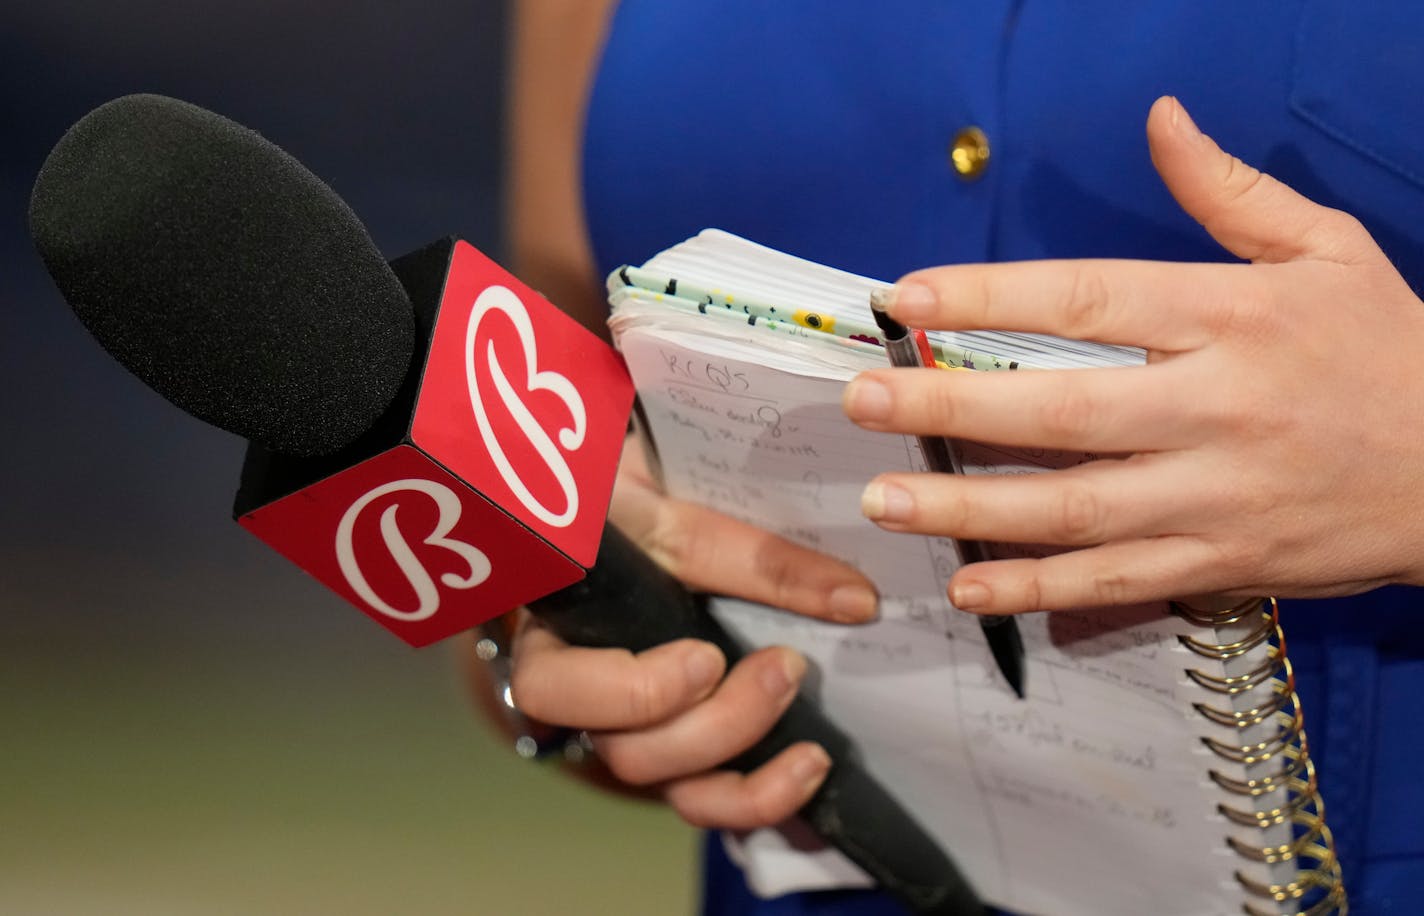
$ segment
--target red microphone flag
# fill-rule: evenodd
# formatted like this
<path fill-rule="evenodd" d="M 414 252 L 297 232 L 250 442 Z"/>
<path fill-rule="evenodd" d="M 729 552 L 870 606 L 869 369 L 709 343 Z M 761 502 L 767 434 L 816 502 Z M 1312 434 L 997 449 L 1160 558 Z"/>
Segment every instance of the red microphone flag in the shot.
<path fill-rule="evenodd" d="M 235 513 L 244 527 L 409 644 L 419 647 L 464 630 L 582 579 L 596 558 L 634 392 L 622 361 L 613 349 L 467 243 L 446 240 L 392 264 L 414 303 L 424 341 L 405 392 L 370 433 L 336 456 L 314 461 L 250 449 Z"/>

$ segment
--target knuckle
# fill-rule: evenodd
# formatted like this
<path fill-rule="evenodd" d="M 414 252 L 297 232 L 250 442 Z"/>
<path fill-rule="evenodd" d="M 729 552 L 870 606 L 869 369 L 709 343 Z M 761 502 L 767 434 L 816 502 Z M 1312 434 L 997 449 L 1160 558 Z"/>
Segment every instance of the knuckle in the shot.
<path fill-rule="evenodd" d="M 1269 518 L 1272 511 L 1283 503 L 1289 503 L 1290 499 L 1282 499 L 1283 495 L 1272 488 L 1264 486 L 1245 486 L 1222 502 L 1230 504 L 1232 514 L 1237 517 L 1261 520 Z M 1254 540 L 1247 543 L 1255 544 Z"/>
<path fill-rule="evenodd" d="M 1071 384 L 1065 384 L 1055 395 L 1047 400 L 1040 409 L 1039 422 L 1043 431 L 1052 436 L 1076 439 L 1081 433 L 1094 429 L 1097 424 L 1098 409 L 1093 399 Z"/>
<path fill-rule="evenodd" d="M 1228 156 L 1226 171 L 1219 185 L 1219 203 L 1229 206 L 1256 192 L 1263 182 L 1269 180 L 1267 175 L 1254 167 L 1233 156 Z"/>
<path fill-rule="evenodd" d="M 797 586 L 800 564 L 787 550 L 763 549 L 756 553 L 754 574 L 769 587 L 775 604 L 779 607 L 789 607 L 793 605 L 797 596 Z"/>
<path fill-rule="evenodd" d="M 989 327 L 994 323 L 995 303 L 1000 301 L 1000 274 L 996 271 L 973 269 L 964 273 L 962 280 L 962 287 L 951 301 L 961 302 L 965 321 L 972 327 Z"/>
<path fill-rule="evenodd" d="M 1326 208 L 1320 213 L 1318 229 L 1315 235 L 1319 240 L 1319 248 L 1327 257 L 1345 264 L 1366 262 L 1381 263 L 1382 255 L 1379 245 L 1370 231 L 1357 217 L 1344 211 Z M 1383 263 L 1388 263 L 1387 259 L 1383 259 Z"/>
<path fill-rule="evenodd" d="M 1215 336 L 1233 335 L 1254 339 L 1273 339 L 1281 330 L 1281 309 L 1274 298 L 1260 291 L 1243 287 L 1239 294 L 1219 301 L 1216 308 L 1209 312 L 1208 325 Z"/>
<path fill-rule="evenodd" d="M 1234 438 L 1258 431 L 1266 435 L 1273 435 L 1279 432 L 1278 424 L 1282 418 L 1278 412 L 1267 409 L 1270 405 L 1264 403 L 1254 384 L 1249 381 L 1203 395 L 1197 402 L 1197 409 L 1221 430 Z"/>
<path fill-rule="evenodd" d="M 1100 570 L 1094 577 L 1092 583 L 1092 592 L 1095 602 L 1108 607 L 1134 603 L 1138 598 L 1134 580 L 1118 569 Z"/>
<path fill-rule="evenodd" d="M 623 743 L 614 738 L 601 741 L 598 748 L 599 759 L 603 764 L 619 781 L 632 786 L 646 786 L 656 781 L 650 762 L 645 755 L 632 751 Z"/>
<path fill-rule="evenodd" d="M 1344 241 L 1358 244 L 1372 242 L 1373 238 L 1362 222 L 1350 213 L 1335 208 L 1321 208 L 1318 212 L 1318 228 L 1323 232 L 1335 236 Z"/>
<path fill-rule="evenodd" d="M 516 666 L 510 673 L 509 699 L 522 714 L 539 721 L 556 722 L 559 718 L 554 695 L 546 687 L 546 681 L 537 670 L 527 665 Z"/>
<path fill-rule="evenodd" d="M 1061 305 L 1064 320 L 1070 336 L 1091 339 L 1100 335 L 1108 321 L 1111 305 L 1107 283 L 1100 269 L 1083 263 L 1076 265 L 1066 298 Z"/>
<path fill-rule="evenodd" d="M 1057 533 L 1061 542 L 1071 544 L 1094 544 L 1104 540 L 1104 507 L 1097 494 L 1086 484 L 1079 482 L 1070 482 L 1063 488 L 1058 508 Z"/>
<path fill-rule="evenodd" d="M 631 722 L 639 724 L 650 724 L 661 720 L 672 710 L 678 692 L 659 671 L 644 669 L 629 682 L 625 700 L 627 716 Z"/>
<path fill-rule="evenodd" d="M 963 530 L 965 523 L 975 518 L 978 508 L 972 496 L 971 488 L 958 485 L 962 482 L 953 478 L 938 482 L 934 491 L 932 507 L 928 507 L 923 523 L 933 525 L 936 530 L 957 532 Z M 909 520 L 909 524 L 919 524 L 921 519 L 914 517 Z"/>
<path fill-rule="evenodd" d="M 726 811 L 731 806 L 724 804 L 709 804 L 695 784 L 673 783 L 664 793 L 665 800 L 681 820 L 692 827 L 705 830 L 730 828 L 734 826 L 724 815 L 718 816 L 713 812 Z"/>
<path fill-rule="evenodd" d="M 1280 559 L 1280 553 L 1270 550 L 1264 539 L 1249 539 L 1237 551 L 1244 566 L 1240 573 L 1242 579 L 1248 581 L 1256 581 Z"/>
<path fill-rule="evenodd" d="M 932 377 L 932 381 L 921 394 L 920 401 L 926 413 L 927 425 L 947 433 L 954 432 L 960 413 L 956 399 L 947 386 L 943 377 L 937 375 Z"/>
<path fill-rule="evenodd" d="M 674 523 L 666 516 L 662 516 L 648 532 L 644 548 L 662 567 L 674 576 L 687 566 L 687 556 L 694 548 L 695 537 L 692 531 Z"/>
<path fill-rule="evenodd" d="M 1040 611 L 1045 610 L 1045 597 L 1043 583 L 1035 574 L 1026 579 L 1023 584 L 1022 606 L 1025 611 Z"/>
<path fill-rule="evenodd" d="M 747 827 L 760 827 L 773 825 L 785 819 L 795 808 L 796 799 L 788 797 L 788 793 L 781 782 L 748 780 L 744 784 L 747 788 L 745 817 L 747 821 Z"/>
<path fill-rule="evenodd" d="M 1217 557 L 1216 563 L 1219 574 L 1224 574 L 1228 581 L 1234 583 L 1252 581 L 1261 571 L 1269 561 L 1271 556 L 1261 539 L 1248 539 L 1216 545 L 1215 553 Z"/>

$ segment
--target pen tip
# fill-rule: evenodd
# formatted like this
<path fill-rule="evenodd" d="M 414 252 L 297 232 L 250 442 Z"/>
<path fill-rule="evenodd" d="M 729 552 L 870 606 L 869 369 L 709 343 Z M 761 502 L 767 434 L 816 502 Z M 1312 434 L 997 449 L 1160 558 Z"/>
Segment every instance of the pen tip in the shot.
<path fill-rule="evenodd" d="M 1011 616 L 993 622 L 984 631 L 993 658 L 998 668 L 1019 699 L 1026 699 L 1026 677 L 1025 650 L 1021 635 L 1016 622 Z"/>
<path fill-rule="evenodd" d="M 893 300 L 894 292 L 894 287 L 885 287 L 872 289 L 869 295 L 869 299 L 872 310 L 877 313 L 885 313 Z"/>

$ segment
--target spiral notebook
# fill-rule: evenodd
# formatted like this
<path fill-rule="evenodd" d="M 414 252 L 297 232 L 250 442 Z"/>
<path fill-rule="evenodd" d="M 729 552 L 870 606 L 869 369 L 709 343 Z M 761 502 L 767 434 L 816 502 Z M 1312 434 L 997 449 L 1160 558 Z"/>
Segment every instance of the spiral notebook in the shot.
<path fill-rule="evenodd" d="M 987 901 L 1017 912 L 1053 916 L 1218 916 L 1222 914 L 1345 913 L 1345 898 L 1273 601 L 1259 600 L 1210 613 L 1169 605 L 1023 616 L 1019 621 L 1027 651 L 1027 698 L 1018 701 L 999 678 L 976 619 L 949 605 L 945 586 L 957 563 L 950 542 L 882 531 L 859 515 L 859 494 L 871 477 L 883 471 L 924 469 L 915 439 L 865 432 L 846 420 L 840 408 L 841 387 L 855 372 L 888 364 L 867 306 L 869 291 L 882 283 L 792 257 L 717 230 L 710 230 L 610 277 L 611 329 L 632 373 L 664 483 L 675 496 L 692 499 L 858 565 L 883 594 L 880 621 L 860 628 L 823 624 L 745 602 L 717 599 L 718 617 L 750 644 L 795 644 L 813 663 L 806 688 L 853 737 L 872 770 L 949 850 Z M 931 334 L 936 358 L 946 365 L 987 371 L 1134 364 L 1140 351 L 1021 334 Z M 867 882 L 836 852 L 808 847 L 790 826 L 738 838 L 732 845 L 755 889 L 765 894 Z M 972 473 L 1015 474 L 1091 460 L 1089 456 L 966 444 L 963 459 Z M 996 544 L 1000 556 L 1028 548 Z"/>

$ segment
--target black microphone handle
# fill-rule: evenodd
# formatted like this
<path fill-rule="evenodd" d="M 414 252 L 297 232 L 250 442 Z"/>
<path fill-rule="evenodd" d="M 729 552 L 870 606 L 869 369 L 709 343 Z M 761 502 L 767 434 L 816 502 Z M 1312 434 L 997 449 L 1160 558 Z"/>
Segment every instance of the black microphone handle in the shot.
<path fill-rule="evenodd" d="M 798 741 L 812 740 L 825 748 L 833 762 L 826 780 L 799 813 L 819 836 L 845 854 L 915 913 L 943 916 L 982 916 L 985 910 L 974 891 L 944 851 L 862 765 L 851 742 L 811 701 L 799 695 L 774 727 L 758 744 L 728 763 L 728 767 L 747 773 Z M 626 648 L 635 652 L 681 638 L 698 638 L 718 645 L 731 666 L 745 652 L 707 610 L 705 596 L 692 594 L 610 524 L 605 529 L 596 564 L 583 581 L 530 603 L 528 608 L 564 640 L 581 646 Z"/>

